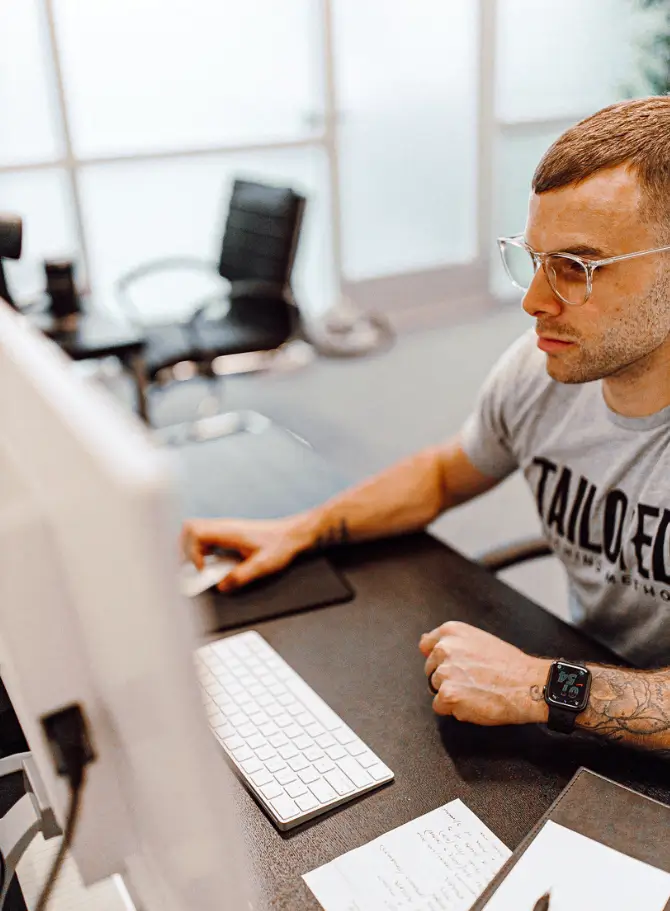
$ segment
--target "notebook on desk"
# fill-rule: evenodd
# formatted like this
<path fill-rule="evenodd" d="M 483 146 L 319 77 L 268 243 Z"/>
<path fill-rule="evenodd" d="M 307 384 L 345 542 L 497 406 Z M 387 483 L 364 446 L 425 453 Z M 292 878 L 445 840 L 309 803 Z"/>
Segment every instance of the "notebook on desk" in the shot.
<path fill-rule="evenodd" d="M 504 884 L 509 883 L 517 866 L 520 874 L 524 856 L 528 859 L 541 838 L 549 842 L 551 836 L 561 836 L 578 849 L 593 850 L 595 866 L 600 845 L 618 852 L 621 888 L 639 871 L 644 879 L 645 869 L 634 869 L 634 860 L 645 864 L 649 880 L 657 880 L 650 887 L 650 892 L 657 886 L 663 896 L 659 904 L 650 904 L 655 909 L 670 911 L 670 877 L 665 883 L 657 881 L 670 872 L 670 807 L 635 792 L 586 769 L 582 768 L 505 864 L 473 906 L 470 911 L 490 911 L 508 905 L 500 900 Z M 570 878 L 570 857 L 555 857 L 555 867 L 564 881 Z M 643 911 L 648 907 L 641 888 L 636 907 Z M 542 862 L 539 856 L 529 867 L 529 875 Z M 602 860 L 616 864 L 617 855 Z M 561 837 L 557 837 L 553 842 L 556 846 L 561 843 Z M 627 865 L 632 869 L 625 874 L 622 868 Z M 569 838 L 576 833 L 578 838 Z"/>

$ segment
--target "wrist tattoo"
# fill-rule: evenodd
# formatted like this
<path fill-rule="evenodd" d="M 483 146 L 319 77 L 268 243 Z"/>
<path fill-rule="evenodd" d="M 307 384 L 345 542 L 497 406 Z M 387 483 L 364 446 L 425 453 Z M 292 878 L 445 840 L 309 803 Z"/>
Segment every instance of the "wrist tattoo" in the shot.
<path fill-rule="evenodd" d="M 531 700 L 535 702 L 540 702 L 544 701 L 544 696 L 542 688 L 539 685 L 535 684 L 530 687 L 530 692 Z"/>
<path fill-rule="evenodd" d="M 332 526 L 324 533 L 318 536 L 314 546 L 318 551 L 339 545 L 344 545 L 351 542 L 351 537 L 346 520 L 342 519 L 338 524 Z"/>

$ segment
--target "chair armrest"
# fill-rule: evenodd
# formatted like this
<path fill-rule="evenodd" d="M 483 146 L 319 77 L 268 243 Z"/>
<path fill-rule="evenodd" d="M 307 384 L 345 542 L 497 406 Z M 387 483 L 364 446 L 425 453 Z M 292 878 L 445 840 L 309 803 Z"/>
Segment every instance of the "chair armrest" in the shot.
<path fill-rule="evenodd" d="M 120 304 L 130 318 L 141 324 L 141 313 L 129 294 L 129 287 L 139 279 L 172 270 L 191 270 L 212 272 L 216 274 L 217 266 L 215 262 L 187 256 L 175 256 L 150 261 L 141 265 L 126 273 L 117 280 L 115 286 L 116 293 Z"/>
<path fill-rule="evenodd" d="M 537 538 L 514 542 L 492 550 L 479 557 L 477 562 L 493 573 L 497 573 L 505 569 L 523 562 L 554 555 L 554 551 L 544 538 Z"/>

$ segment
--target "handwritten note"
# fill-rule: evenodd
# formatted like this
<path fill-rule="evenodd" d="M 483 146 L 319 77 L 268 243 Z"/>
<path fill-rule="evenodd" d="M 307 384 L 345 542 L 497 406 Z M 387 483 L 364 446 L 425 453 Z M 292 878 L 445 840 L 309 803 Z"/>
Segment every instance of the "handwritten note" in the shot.
<path fill-rule="evenodd" d="M 459 800 L 455 800 L 372 841 L 307 874 L 303 878 L 326 911 L 467 911 L 512 852 Z"/>
<path fill-rule="evenodd" d="M 486 911 L 518 911 L 523 908 L 531 911 L 539 897 L 549 891 L 551 911 L 596 911 L 601 908 L 610 911 L 662 911 L 670 899 L 670 874 L 625 855 L 553 822 L 548 821 L 486 905 Z"/>

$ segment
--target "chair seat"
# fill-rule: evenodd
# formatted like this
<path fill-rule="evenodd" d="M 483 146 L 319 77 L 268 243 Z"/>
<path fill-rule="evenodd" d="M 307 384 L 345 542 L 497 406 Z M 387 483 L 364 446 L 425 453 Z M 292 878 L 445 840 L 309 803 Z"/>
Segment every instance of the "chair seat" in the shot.
<path fill-rule="evenodd" d="M 182 361 L 194 361 L 199 359 L 200 355 L 194 343 L 192 329 L 186 324 L 172 324 L 170 325 L 159 325 L 148 327 L 145 331 L 146 342 L 144 352 L 144 360 L 149 377 L 154 380 L 159 371 L 169 368 Z"/>
<path fill-rule="evenodd" d="M 197 347 L 197 360 L 206 361 L 222 356 L 260 351 L 272 351 L 284 344 L 291 335 L 292 327 L 288 320 L 282 320 L 270 325 L 248 321 L 243 322 L 229 316 L 219 320 L 197 319 L 192 323 L 193 339 Z"/>

